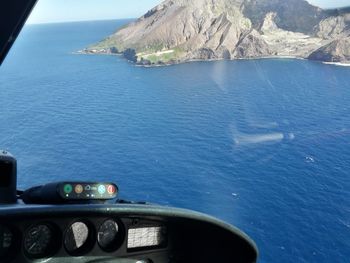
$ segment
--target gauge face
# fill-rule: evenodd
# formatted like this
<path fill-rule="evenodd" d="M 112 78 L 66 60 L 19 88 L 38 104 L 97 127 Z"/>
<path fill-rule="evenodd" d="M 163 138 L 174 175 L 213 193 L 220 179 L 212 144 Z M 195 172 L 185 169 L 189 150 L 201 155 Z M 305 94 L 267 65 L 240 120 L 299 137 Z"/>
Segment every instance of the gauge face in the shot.
<path fill-rule="evenodd" d="M 7 256 L 13 244 L 13 234 L 10 229 L 4 226 L 0 226 L 0 258 L 3 258 Z"/>
<path fill-rule="evenodd" d="M 92 235 L 89 228 L 86 223 L 80 222 L 75 222 L 70 226 L 65 235 L 64 242 L 65 247 L 68 253 L 75 255 L 83 254 L 92 247 L 93 244 L 91 238 Z"/>
<path fill-rule="evenodd" d="M 47 225 L 45 224 L 39 224 L 41 225 L 36 225 L 29 228 L 26 232 L 24 239 L 24 246 L 25 252 L 29 255 L 33 257 L 42 257 L 47 256 L 50 252 L 51 247 L 52 249 L 53 239 L 53 232 L 51 228 Z"/>
<path fill-rule="evenodd" d="M 98 234 L 98 243 L 103 250 L 110 251 L 116 249 L 118 245 L 119 235 L 119 227 L 117 223 L 113 220 L 107 220 L 99 227 Z"/>

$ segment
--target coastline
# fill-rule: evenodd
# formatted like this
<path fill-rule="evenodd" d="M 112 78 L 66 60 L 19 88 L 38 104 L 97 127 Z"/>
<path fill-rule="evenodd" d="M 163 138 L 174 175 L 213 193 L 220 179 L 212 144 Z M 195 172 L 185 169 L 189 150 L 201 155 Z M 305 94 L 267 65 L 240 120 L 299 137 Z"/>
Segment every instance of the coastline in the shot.
<path fill-rule="evenodd" d="M 84 50 L 80 50 L 71 53 L 77 55 L 93 55 L 116 56 L 121 57 L 124 59 L 138 67 L 152 68 L 155 67 L 162 67 L 175 65 L 194 62 L 203 62 L 224 61 L 222 60 L 231 61 L 238 61 L 251 60 L 274 59 L 279 59 L 283 60 L 284 59 L 307 60 L 321 63 L 327 65 L 339 66 L 344 67 L 350 67 L 350 63 L 344 62 L 331 62 L 314 60 L 297 56 L 279 55 L 272 56 L 252 57 L 242 58 L 224 59 L 220 58 L 214 59 L 193 59 L 174 61 L 166 63 L 164 62 L 160 62 L 153 64 L 144 64 L 140 63 L 130 60 L 123 55 L 123 53 L 103 52 L 88 52 Z"/>

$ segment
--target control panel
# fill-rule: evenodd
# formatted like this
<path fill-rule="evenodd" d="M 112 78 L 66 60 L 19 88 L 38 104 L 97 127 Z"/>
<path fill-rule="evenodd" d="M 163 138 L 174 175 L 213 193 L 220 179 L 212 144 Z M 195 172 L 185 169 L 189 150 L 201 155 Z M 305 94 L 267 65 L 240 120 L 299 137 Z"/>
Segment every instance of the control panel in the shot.
<path fill-rule="evenodd" d="M 118 193 L 118 188 L 115 184 L 109 183 L 97 183 L 75 182 L 63 182 L 57 184 L 57 190 L 59 194 L 62 199 L 71 200 L 85 200 L 83 199 L 89 200 L 93 199 L 104 200 L 115 199 Z"/>

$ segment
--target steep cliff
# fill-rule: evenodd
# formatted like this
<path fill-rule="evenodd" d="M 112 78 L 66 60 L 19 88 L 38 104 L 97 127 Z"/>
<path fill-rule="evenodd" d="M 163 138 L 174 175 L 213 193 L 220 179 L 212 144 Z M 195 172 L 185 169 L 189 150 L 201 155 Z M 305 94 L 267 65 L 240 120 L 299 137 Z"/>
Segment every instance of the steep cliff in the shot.
<path fill-rule="evenodd" d="M 84 50 L 85 53 L 120 53 L 133 62 L 144 65 L 171 64 L 194 60 L 223 59 L 254 58 L 276 56 L 289 56 L 314 59 L 314 52 L 322 50 L 326 54 L 331 49 L 327 46 L 333 41 L 339 38 L 347 39 L 349 35 L 349 13 L 329 13 L 302 0 L 166 0 L 135 21 L 98 43 Z M 340 56 L 341 60 L 347 62 L 347 56 Z"/>
<path fill-rule="evenodd" d="M 348 38 L 341 38 L 335 40 L 312 53 L 309 57 L 309 59 L 322 61 L 331 62 L 349 62 L 350 60 L 350 39 Z"/>

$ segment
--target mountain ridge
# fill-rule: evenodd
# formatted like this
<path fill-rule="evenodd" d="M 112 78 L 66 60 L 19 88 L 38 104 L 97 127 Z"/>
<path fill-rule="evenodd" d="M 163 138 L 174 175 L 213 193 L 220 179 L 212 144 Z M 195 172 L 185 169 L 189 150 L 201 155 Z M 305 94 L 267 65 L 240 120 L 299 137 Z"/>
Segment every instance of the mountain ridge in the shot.
<path fill-rule="evenodd" d="M 333 62 L 350 63 L 350 59 L 348 55 L 348 39 L 350 35 L 350 12 L 340 10 L 336 11 L 324 10 L 314 6 L 303 0 L 196 0 L 192 1 L 180 0 L 166 0 L 152 9 L 135 21 L 125 26 L 110 36 L 98 43 L 82 51 L 83 53 L 96 54 L 122 54 L 129 60 L 141 65 L 157 65 L 172 64 L 196 60 L 242 59 L 247 58 L 278 57 L 293 57 Z M 331 57 L 329 53 L 337 53 Z M 338 45 L 333 41 L 339 41 Z"/>

